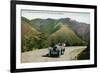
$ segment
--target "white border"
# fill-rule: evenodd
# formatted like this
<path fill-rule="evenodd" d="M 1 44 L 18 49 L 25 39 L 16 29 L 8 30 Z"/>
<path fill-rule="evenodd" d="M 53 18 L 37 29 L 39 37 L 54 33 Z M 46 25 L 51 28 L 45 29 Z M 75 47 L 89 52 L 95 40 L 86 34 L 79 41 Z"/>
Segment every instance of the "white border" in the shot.
<path fill-rule="evenodd" d="M 92 9 L 76 8 L 64 7 L 57 7 L 43 6 L 28 5 L 16 5 L 16 67 L 17 69 L 30 68 L 46 67 L 63 66 L 66 66 L 79 65 L 94 64 L 94 10 Z M 91 48 L 90 51 L 90 60 L 86 60 L 76 61 L 65 61 L 53 62 L 49 62 L 35 63 L 21 63 L 21 9 L 25 9 L 36 10 L 45 10 L 60 11 L 64 11 L 79 12 L 89 12 L 90 14 L 90 33 L 91 39 L 90 37 L 91 42 L 90 47 Z"/>

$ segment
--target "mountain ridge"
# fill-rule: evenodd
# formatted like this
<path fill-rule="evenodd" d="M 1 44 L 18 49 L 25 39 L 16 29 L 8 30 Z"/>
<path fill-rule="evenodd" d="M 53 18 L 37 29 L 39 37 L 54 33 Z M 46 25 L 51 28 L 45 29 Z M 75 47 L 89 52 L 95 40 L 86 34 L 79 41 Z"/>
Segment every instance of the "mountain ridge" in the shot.
<path fill-rule="evenodd" d="M 21 31 L 22 35 L 21 33 L 22 41 L 21 39 L 22 43 L 22 52 L 26 51 L 30 51 L 30 50 L 38 48 L 38 49 L 45 48 L 46 48 L 52 45 L 59 43 L 66 43 L 67 46 L 73 46 L 77 45 L 77 46 L 79 45 L 84 46 L 82 45 L 87 45 L 87 42 L 82 39 L 81 36 L 78 35 L 82 33 L 81 32 L 82 30 L 84 34 L 85 30 L 83 29 L 85 28 L 86 29 L 88 29 L 88 26 L 85 26 L 84 22 L 83 25 L 82 24 L 78 24 L 79 22 L 77 23 L 76 21 L 75 24 L 76 25 L 75 27 L 73 22 L 72 24 L 69 23 L 71 23 L 70 20 L 71 19 L 66 19 L 69 20 L 64 22 L 64 20 L 58 19 L 60 20 L 46 19 L 47 20 L 43 19 L 43 21 L 40 19 L 37 20 L 37 19 L 33 21 L 34 20 L 30 20 L 24 17 L 21 17 Z M 82 27 L 80 26 L 85 27 L 83 28 L 81 28 Z M 87 34 L 88 36 L 89 31 Z M 75 28 L 75 29 L 72 28 L 76 27 Z M 80 29 L 81 31 L 79 31 Z M 84 37 L 86 37 L 85 35 Z M 83 38 L 83 35 L 82 36 Z"/>

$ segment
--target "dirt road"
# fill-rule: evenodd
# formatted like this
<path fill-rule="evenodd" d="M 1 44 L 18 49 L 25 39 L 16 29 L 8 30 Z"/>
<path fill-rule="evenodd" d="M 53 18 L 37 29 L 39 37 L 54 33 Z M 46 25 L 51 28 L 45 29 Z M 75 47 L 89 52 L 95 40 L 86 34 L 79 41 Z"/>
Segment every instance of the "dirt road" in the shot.
<path fill-rule="evenodd" d="M 48 57 L 43 55 L 46 55 L 48 53 L 48 49 L 43 49 L 31 51 L 22 53 L 21 56 L 21 62 L 23 63 L 36 62 L 42 62 L 55 61 L 59 61 L 72 60 L 76 60 L 77 55 L 81 52 L 87 47 L 85 46 L 75 46 L 71 47 L 67 47 L 66 46 L 64 55 L 62 55 L 59 57 Z"/>

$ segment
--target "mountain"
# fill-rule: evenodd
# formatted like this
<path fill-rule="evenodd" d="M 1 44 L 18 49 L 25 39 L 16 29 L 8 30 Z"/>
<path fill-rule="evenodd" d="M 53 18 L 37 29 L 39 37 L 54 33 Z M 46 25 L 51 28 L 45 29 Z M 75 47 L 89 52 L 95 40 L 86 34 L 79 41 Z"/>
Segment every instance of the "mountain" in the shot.
<path fill-rule="evenodd" d="M 34 50 L 33 49 L 49 48 L 48 47 L 57 43 L 66 43 L 67 46 L 78 46 L 87 45 L 87 39 L 88 41 L 90 37 L 88 36 L 90 35 L 89 32 L 90 34 L 89 24 L 84 23 L 75 21 L 73 21 L 69 18 L 53 19 L 50 18 L 46 19 L 34 19 L 30 20 L 24 17 L 21 17 L 21 41 L 22 45 L 21 43 L 22 52 Z"/>
<path fill-rule="evenodd" d="M 65 25 L 66 25 L 72 30 L 74 31 L 72 32 L 76 32 L 74 33 L 78 35 L 77 36 L 81 38 L 83 40 L 88 42 L 90 38 L 90 24 L 85 23 L 76 21 L 77 20 L 72 20 L 71 18 L 67 18 L 53 19 L 49 18 L 47 19 L 43 19 L 37 18 L 39 19 L 33 19 L 31 20 L 32 24 L 37 24 L 35 25 L 39 28 L 38 29 L 35 27 L 37 30 L 50 34 L 59 29 L 59 26 L 56 30 L 52 28 L 56 26 L 57 26 L 59 22 L 60 22 Z"/>
<path fill-rule="evenodd" d="M 34 24 L 35 23 L 39 29 L 37 29 L 38 31 L 43 32 L 49 35 L 53 33 L 55 30 L 59 29 L 59 25 L 57 28 L 57 22 L 59 21 L 52 19 L 48 18 L 50 19 L 35 19 L 30 21 Z M 56 28 L 55 29 L 55 27 L 56 27 Z"/>
<path fill-rule="evenodd" d="M 85 23 L 76 21 L 77 20 L 72 20 L 69 18 L 63 18 L 59 19 L 59 21 L 66 25 L 67 22 L 67 24 L 79 37 L 83 40 L 88 42 L 90 38 L 90 24 Z"/>
<path fill-rule="evenodd" d="M 38 38 L 38 35 L 41 33 L 39 32 L 31 26 L 31 24 L 30 20 L 27 19 L 23 17 L 21 17 L 21 33 L 22 45 L 21 44 L 22 48 L 22 52 L 27 51 L 33 50 L 32 49 L 35 44 L 35 41 L 40 38 Z"/>
<path fill-rule="evenodd" d="M 21 26 L 22 36 L 28 36 L 26 37 L 31 36 L 33 35 L 31 34 L 35 34 L 40 33 L 38 31 L 31 26 L 31 22 L 27 19 L 23 17 L 22 18 Z"/>
<path fill-rule="evenodd" d="M 53 43 L 59 43 L 57 42 L 61 43 L 59 42 L 65 42 L 67 46 L 68 44 L 68 46 L 71 45 L 69 46 L 80 45 L 86 45 L 86 42 L 80 39 L 68 26 L 63 24 L 64 23 L 58 23 L 61 24 L 60 27 L 61 28 L 52 34 L 51 35 L 49 38 L 49 40 Z"/>

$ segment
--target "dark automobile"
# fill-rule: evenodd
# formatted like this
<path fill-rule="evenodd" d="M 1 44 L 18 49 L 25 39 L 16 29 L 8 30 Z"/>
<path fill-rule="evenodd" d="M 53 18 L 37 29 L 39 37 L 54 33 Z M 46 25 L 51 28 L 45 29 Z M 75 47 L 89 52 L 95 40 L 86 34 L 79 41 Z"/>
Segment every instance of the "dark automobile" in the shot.
<path fill-rule="evenodd" d="M 52 47 L 54 48 L 49 48 L 49 55 L 48 53 L 49 56 L 58 57 L 60 56 L 60 50 L 56 47 Z"/>
<path fill-rule="evenodd" d="M 63 55 L 65 51 L 65 47 L 63 46 L 58 45 L 54 46 L 53 48 L 51 47 L 49 47 L 49 51 L 48 55 L 51 56 L 56 57 L 60 57 L 60 55 Z"/>

